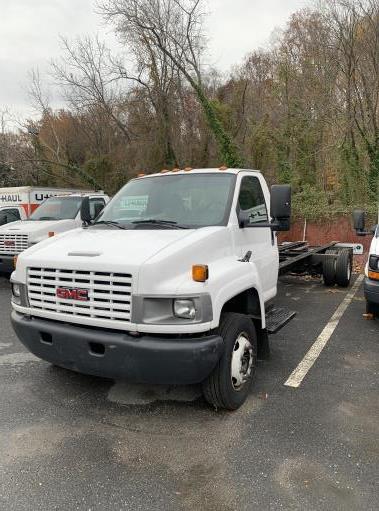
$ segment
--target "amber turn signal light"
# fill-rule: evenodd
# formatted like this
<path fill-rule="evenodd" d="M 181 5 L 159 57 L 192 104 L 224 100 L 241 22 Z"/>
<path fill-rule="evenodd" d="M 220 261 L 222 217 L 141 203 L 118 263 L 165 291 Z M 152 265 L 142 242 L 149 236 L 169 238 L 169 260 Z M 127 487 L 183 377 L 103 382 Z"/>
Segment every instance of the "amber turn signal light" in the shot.
<path fill-rule="evenodd" d="M 379 272 L 370 271 L 369 269 L 368 274 L 368 276 L 370 279 L 379 281 Z"/>
<path fill-rule="evenodd" d="M 194 265 L 192 268 L 192 277 L 194 281 L 199 282 L 205 282 L 208 280 L 209 276 L 209 270 L 207 265 Z"/>
<path fill-rule="evenodd" d="M 55 232 L 51 231 L 49 233 L 48 231 L 48 236 L 49 238 L 54 236 L 55 234 Z"/>

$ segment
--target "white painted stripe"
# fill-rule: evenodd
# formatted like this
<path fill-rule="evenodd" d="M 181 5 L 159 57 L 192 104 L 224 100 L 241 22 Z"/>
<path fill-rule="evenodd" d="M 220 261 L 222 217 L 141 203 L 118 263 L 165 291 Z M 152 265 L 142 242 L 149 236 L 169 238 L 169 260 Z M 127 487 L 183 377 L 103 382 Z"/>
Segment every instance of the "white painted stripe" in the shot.
<path fill-rule="evenodd" d="M 303 359 L 286 381 L 284 385 L 295 388 L 299 387 L 305 377 L 314 364 L 336 329 L 340 320 L 356 294 L 364 278 L 364 275 L 359 275 L 354 284 L 350 292 L 346 296 L 337 309 L 324 329 Z"/>

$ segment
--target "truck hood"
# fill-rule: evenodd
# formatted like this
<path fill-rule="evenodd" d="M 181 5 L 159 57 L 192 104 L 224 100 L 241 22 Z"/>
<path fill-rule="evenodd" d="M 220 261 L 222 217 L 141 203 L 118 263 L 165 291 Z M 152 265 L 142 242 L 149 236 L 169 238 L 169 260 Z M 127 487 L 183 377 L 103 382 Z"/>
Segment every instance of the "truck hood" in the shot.
<path fill-rule="evenodd" d="M 71 219 L 66 220 L 38 221 L 17 221 L 10 224 L 5 225 L 0 228 L 0 232 L 8 232 L 12 234 L 27 234 L 34 238 L 41 234 L 47 233 L 51 231 L 57 232 L 61 232 L 73 227 L 75 224 L 75 220 Z"/>
<path fill-rule="evenodd" d="M 126 230 L 108 229 L 104 230 L 79 228 L 45 241 L 25 251 L 18 261 L 23 263 L 26 256 L 28 266 L 33 265 L 42 266 L 78 269 L 94 269 L 98 270 L 102 268 L 106 271 L 110 267 L 115 271 L 121 271 L 127 268 L 134 269 L 167 247 L 193 234 L 195 230 Z"/>

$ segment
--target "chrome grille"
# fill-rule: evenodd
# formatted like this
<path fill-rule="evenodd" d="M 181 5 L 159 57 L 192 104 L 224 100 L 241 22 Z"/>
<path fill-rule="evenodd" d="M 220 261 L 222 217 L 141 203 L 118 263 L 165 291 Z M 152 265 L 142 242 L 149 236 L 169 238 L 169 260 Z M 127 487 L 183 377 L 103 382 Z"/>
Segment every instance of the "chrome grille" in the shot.
<path fill-rule="evenodd" d="M 119 273 L 41 268 L 28 268 L 28 297 L 31 308 L 77 316 L 130 322 L 132 285 L 132 275 Z M 57 288 L 63 289 L 88 290 L 88 301 L 82 301 L 75 299 L 64 299 L 57 296 Z"/>
<path fill-rule="evenodd" d="M 5 233 L 0 233 L 0 254 L 11 254 L 11 255 L 20 253 L 28 248 L 28 235 L 21 234 Z"/>

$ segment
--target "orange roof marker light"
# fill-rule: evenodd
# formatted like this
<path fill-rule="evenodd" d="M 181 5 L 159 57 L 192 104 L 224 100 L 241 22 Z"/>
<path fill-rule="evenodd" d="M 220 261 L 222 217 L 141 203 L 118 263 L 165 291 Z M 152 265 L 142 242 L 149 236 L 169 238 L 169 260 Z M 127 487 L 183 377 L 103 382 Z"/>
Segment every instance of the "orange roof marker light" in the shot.
<path fill-rule="evenodd" d="M 175 168 L 171 170 L 173 171 L 171 172 L 179 172 L 180 170 L 180 168 Z"/>
<path fill-rule="evenodd" d="M 55 232 L 54 231 L 50 231 L 49 233 L 48 231 L 48 236 L 49 238 L 55 236 Z"/>
<path fill-rule="evenodd" d="M 19 255 L 15 255 L 13 258 L 13 266 L 15 270 L 17 266 L 18 256 Z"/>
<path fill-rule="evenodd" d="M 142 177 L 146 175 L 144 172 L 140 172 L 137 176 L 138 177 Z"/>
<path fill-rule="evenodd" d="M 191 167 L 186 167 L 185 166 L 184 171 L 188 172 L 193 170 L 193 168 Z"/>
<path fill-rule="evenodd" d="M 161 173 L 166 173 L 171 172 L 167 169 L 163 169 L 162 171 L 161 169 Z"/>
<path fill-rule="evenodd" d="M 194 281 L 199 282 L 205 282 L 208 280 L 209 276 L 209 270 L 207 265 L 193 265 L 192 268 L 192 277 Z"/>
<path fill-rule="evenodd" d="M 228 170 L 228 167 L 224 165 L 220 167 L 219 168 L 220 171 L 224 171 Z"/>

